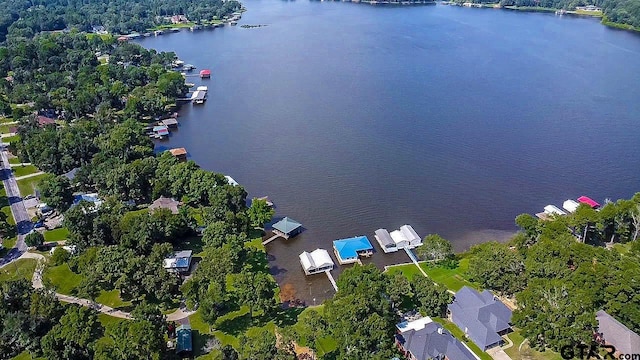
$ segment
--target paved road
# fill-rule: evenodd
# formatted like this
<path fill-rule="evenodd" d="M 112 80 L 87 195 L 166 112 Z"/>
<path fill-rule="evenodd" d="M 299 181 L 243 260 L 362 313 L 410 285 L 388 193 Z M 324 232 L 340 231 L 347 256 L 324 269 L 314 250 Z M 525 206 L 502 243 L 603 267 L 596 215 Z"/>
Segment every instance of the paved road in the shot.
<path fill-rule="evenodd" d="M 19 258 L 27 249 L 24 239 L 26 234 L 32 230 L 33 225 L 28 214 L 22 198 L 15 178 L 12 173 L 6 150 L 3 146 L 0 152 L 0 157 L 2 161 L 2 167 L 0 170 L 0 177 L 3 182 L 14 219 L 17 225 L 17 231 L 18 233 L 16 246 L 12 249 L 9 252 L 4 258 L 0 259 L 0 265 L 3 265 Z"/>

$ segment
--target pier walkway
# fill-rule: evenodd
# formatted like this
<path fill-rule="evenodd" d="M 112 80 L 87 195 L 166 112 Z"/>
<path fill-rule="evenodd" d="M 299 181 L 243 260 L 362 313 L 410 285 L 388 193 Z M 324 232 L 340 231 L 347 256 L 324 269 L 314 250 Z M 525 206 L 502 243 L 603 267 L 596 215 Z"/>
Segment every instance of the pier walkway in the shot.
<path fill-rule="evenodd" d="M 262 242 L 263 245 L 266 245 L 271 242 L 280 237 L 282 236 L 278 234 L 276 234 L 274 235 L 268 239 Z"/>
<path fill-rule="evenodd" d="M 328 278 L 336 292 L 338 291 L 338 288 L 336 283 L 332 275 L 331 274 L 330 270 L 325 270 L 325 274 L 326 274 Z"/>
<path fill-rule="evenodd" d="M 415 265 L 420 271 L 424 276 L 424 277 L 428 277 L 428 276 L 420 266 L 418 261 L 417 259 L 411 250 L 411 249 L 405 247 L 404 249 L 407 254 L 412 261 Z"/>

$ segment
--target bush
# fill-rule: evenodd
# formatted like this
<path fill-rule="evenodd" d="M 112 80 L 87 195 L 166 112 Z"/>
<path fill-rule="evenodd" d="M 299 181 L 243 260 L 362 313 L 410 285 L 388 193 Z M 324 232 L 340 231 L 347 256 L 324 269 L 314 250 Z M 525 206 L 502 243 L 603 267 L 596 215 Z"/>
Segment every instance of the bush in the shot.
<path fill-rule="evenodd" d="M 41 246 L 44 242 L 44 237 L 40 232 L 34 231 L 26 236 L 25 239 L 25 243 L 30 247 L 36 247 Z"/>
<path fill-rule="evenodd" d="M 449 256 L 445 259 L 437 262 L 436 265 L 447 269 L 454 269 L 458 268 L 459 264 L 459 260 L 454 256 Z"/>
<path fill-rule="evenodd" d="M 69 260 L 71 256 L 71 254 L 67 251 L 61 247 L 56 247 L 52 255 L 51 260 L 53 266 L 56 266 L 61 265 Z"/>

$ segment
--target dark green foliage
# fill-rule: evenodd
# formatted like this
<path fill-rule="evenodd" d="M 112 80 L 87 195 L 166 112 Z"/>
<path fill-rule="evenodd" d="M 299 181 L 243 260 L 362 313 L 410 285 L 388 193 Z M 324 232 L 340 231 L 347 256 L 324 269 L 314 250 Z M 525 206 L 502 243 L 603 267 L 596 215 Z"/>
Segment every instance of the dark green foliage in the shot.
<path fill-rule="evenodd" d="M 73 193 L 71 189 L 71 185 L 66 177 L 62 176 L 57 176 L 50 174 L 46 174 L 38 184 L 38 188 L 40 192 L 40 200 L 50 206 L 62 212 L 66 211 L 71 205 L 73 201 Z"/>
<path fill-rule="evenodd" d="M 70 259 L 71 255 L 70 253 L 61 247 L 56 247 L 50 259 L 51 265 L 53 266 L 57 266 L 62 264 L 66 262 Z"/>
<path fill-rule="evenodd" d="M 30 247 L 36 247 L 42 245 L 44 242 L 44 237 L 41 233 L 37 231 L 34 231 L 30 233 L 25 237 L 25 243 Z"/>
<path fill-rule="evenodd" d="M 59 322 L 42 338 L 42 347 L 45 357 L 51 359 L 63 359 L 67 360 L 86 359 L 93 359 L 95 347 L 95 342 L 102 336 L 103 330 L 96 313 L 93 310 L 75 305 L 68 305 L 65 314 L 61 317 Z"/>
<path fill-rule="evenodd" d="M 415 251 L 418 257 L 424 260 L 441 261 L 453 255 L 453 249 L 451 243 L 447 240 L 443 238 L 436 234 L 432 234 L 425 237 L 423 241 L 423 245 L 416 248 Z"/>
<path fill-rule="evenodd" d="M 420 276 L 415 276 L 412 280 L 411 284 L 416 302 L 419 306 L 421 313 L 427 316 L 434 317 L 446 317 L 447 306 L 453 299 L 452 293 L 451 295 L 444 286 L 435 284 L 431 279 Z"/>
<path fill-rule="evenodd" d="M 469 262 L 469 272 L 470 276 L 469 280 L 482 284 L 484 287 L 509 294 L 512 294 L 521 289 L 525 286 L 524 267 L 523 260 L 518 252 L 509 248 L 507 245 L 494 242 L 490 242 L 472 247 L 471 252 L 473 255 Z"/>

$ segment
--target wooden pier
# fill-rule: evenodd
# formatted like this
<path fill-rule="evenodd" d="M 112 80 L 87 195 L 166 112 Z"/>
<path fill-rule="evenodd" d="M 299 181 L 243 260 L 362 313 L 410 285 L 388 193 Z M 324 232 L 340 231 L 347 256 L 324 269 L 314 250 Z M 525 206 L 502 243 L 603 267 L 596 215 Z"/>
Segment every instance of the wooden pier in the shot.
<path fill-rule="evenodd" d="M 404 249 L 407 254 L 411 260 L 420 271 L 423 275 L 424 277 L 428 277 L 428 276 L 420 266 L 418 261 L 417 259 L 411 250 L 411 249 L 405 247 Z"/>
<path fill-rule="evenodd" d="M 279 234 L 274 234 L 274 235 L 261 243 L 264 245 L 266 245 L 280 237 L 283 237 Z"/>
<path fill-rule="evenodd" d="M 338 291 L 338 288 L 336 283 L 332 275 L 331 274 L 330 270 L 325 270 L 325 273 L 332 285 L 336 292 Z"/>

